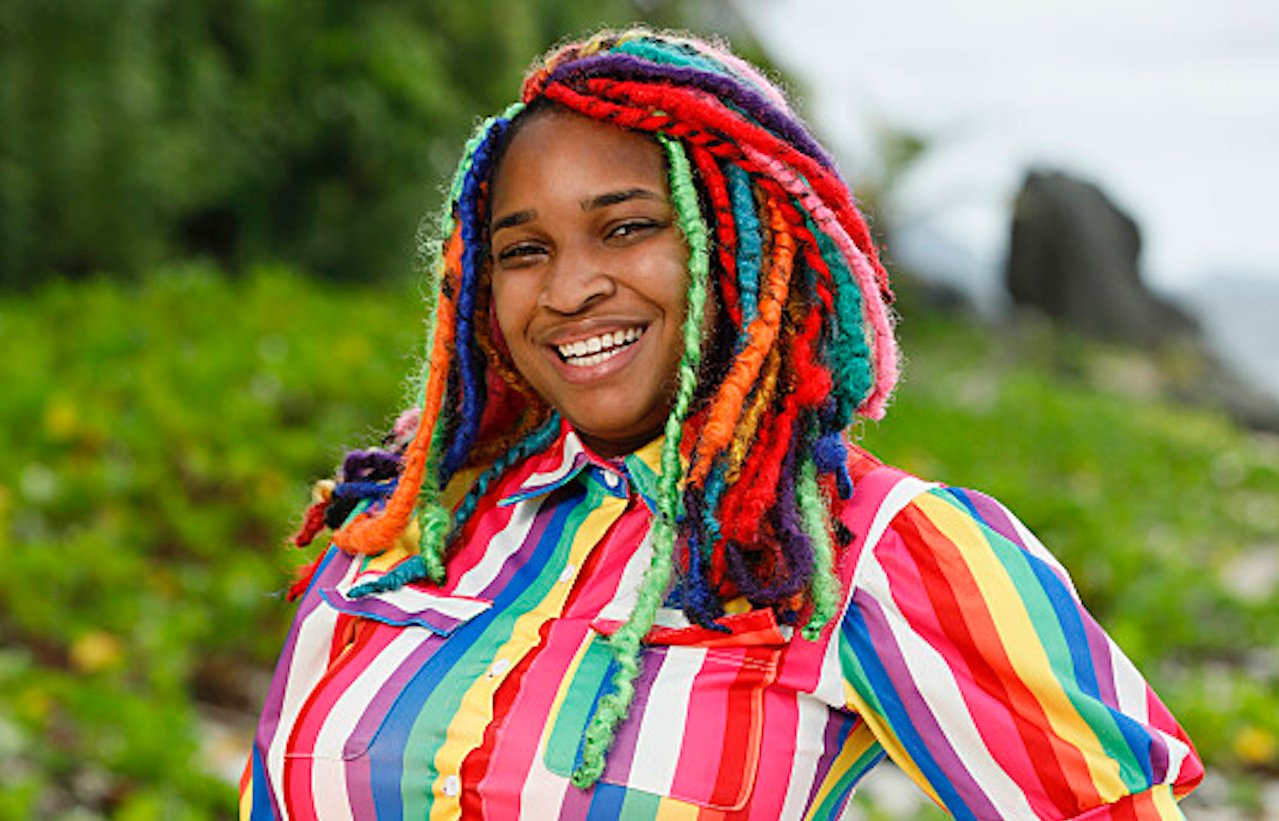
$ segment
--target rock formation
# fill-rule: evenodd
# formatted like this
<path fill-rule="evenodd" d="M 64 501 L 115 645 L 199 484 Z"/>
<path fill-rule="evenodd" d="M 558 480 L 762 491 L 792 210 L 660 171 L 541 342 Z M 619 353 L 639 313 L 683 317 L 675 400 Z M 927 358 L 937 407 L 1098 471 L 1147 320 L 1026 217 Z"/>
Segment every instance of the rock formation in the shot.
<path fill-rule="evenodd" d="M 1143 283 L 1138 268 L 1141 240 L 1137 223 L 1111 202 L 1098 187 L 1058 172 L 1030 171 L 1015 203 L 1010 250 L 1006 267 L 1007 284 L 1015 305 L 1035 307 L 1067 326 L 1091 337 L 1147 345 L 1199 334 L 1196 322 L 1181 310 L 1151 293 Z"/>

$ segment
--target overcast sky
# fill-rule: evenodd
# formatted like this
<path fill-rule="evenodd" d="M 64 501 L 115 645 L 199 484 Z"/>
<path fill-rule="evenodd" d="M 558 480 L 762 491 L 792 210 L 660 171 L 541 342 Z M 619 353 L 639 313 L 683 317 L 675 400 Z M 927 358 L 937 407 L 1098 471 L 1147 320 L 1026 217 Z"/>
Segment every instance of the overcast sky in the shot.
<path fill-rule="evenodd" d="M 997 0 L 877 2 L 858 0 L 740 0 L 739 4 L 776 59 L 807 85 L 805 107 L 852 180 L 872 156 L 873 129 L 885 125 L 915 130 L 932 141 L 932 150 L 904 182 L 897 205 L 916 226 L 945 235 L 988 269 L 1003 259 L 1011 200 L 1027 165 L 1036 164 L 1072 171 L 1099 184 L 1142 225 L 1146 244 L 1142 268 L 1151 282 L 1166 289 L 1181 289 L 1226 272 L 1279 280 L 1279 0 L 1222 0 L 1216 3 L 1143 0 Z"/>

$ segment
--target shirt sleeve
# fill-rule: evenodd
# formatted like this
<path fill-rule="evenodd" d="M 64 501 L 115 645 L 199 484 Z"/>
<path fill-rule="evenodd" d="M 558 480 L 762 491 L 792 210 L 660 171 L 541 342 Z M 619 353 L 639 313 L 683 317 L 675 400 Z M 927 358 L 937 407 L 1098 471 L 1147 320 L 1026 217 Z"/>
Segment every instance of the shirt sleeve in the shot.
<path fill-rule="evenodd" d="M 1141 819 L 1183 818 L 1175 801 L 1198 784 L 1204 770 L 1187 736 L 1129 660 L 1084 609 L 1065 571 L 1022 524 L 990 497 L 959 489 L 937 488 L 923 492 L 897 514 L 876 544 L 864 546 L 854 574 L 849 605 L 841 625 L 841 658 L 848 706 L 861 714 L 894 761 L 953 817 L 980 819 L 1046 818 Z"/>

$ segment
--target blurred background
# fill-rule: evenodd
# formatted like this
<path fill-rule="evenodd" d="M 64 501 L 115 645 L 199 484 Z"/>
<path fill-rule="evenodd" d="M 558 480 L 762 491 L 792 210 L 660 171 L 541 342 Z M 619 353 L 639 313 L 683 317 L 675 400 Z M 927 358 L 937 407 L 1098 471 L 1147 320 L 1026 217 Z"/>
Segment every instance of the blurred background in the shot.
<path fill-rule="evenodd" d="M 404 2 L 6 0 L 0 7 L 0 440 L 0 807 L 0 819 L 229 818 L 253 723 L 290 613 L 281 593 L 312 552 L 285 547 L 314 479 L 329 474 L 345 450 L 377 440 L 400 407 L 421 339 L 415 227 L 435 209 L 470 127 L 513 97 L 523 68 L 550 43 L 601 25 L 642 21 L 724 36 L 787 84 L 870 211 L 897 281 L 907 376 L 886 421 L 857 430 L 866 447 L 919 474 L 992 492 L 1019 513 L 1071 569 L 1083 599 L 1148 676 L 1200 746 L 1211 776 L 1186 809 L 1191 818 L 1279 818 L 1279 289 L 1279 232 L 1271 227 L 1279 181 L 1279 7 L 1235 0 L 1205 10 L 1183 2 L 871 3 L 828 0 L 674 0 Z M 859 794 L 849 818 L 939 818 L 886 767 Z"/>

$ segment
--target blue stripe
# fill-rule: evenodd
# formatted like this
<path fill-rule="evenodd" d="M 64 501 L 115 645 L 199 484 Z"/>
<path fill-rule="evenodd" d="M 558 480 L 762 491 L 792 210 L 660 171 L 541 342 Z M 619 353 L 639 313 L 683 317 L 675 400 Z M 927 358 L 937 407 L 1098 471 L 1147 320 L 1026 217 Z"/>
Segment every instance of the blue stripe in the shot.
<path fill-rule="evenodd" d="M 270 797 L 270 783 L 267 777 L 260 749 L 255 745 L 252 756 L 252 802 L 249 817 L 250 821 L 276 821 L 278 817 Z"/>
<path fill-rule="evenodd" d="M 959 819 L 977 819 L 952 785 L 947 775 L 934 759 L 897 692 L 894 681 L 880 661 L 877 650 L 870 639 L 870 629 L 859 608 L 855 605 L 849 608 L 843 627 L 845 637 L 860 663 L 867 678 L 866 682 L 877 698 L 891 729 L 923 775 L 936 792 L 946 810 Z"/>
<path fill-rule="evenodd" d="M 544 531 L 535 523 L 529 537 L 541 533 L 535 550 L 504 587 L 490 610 L 472 619 L 439 644 L 437 649 L 407 683 L 370 743 L 370 755 L 376 756 L 372 769 L 373 777 L 383 783 L 397 785 L 394 789 L 373 787 L 378 818 L 401 818 L 404 814 L 404 800 L 399 787 L 408 783 L 404 780 L 405 758 L 409 740 L 419 719 L 430 712 L 426 705 L 434 699 L 458 698 L 476 677 L 468 671 L 454 672 L 459 663 L 480 642 L 499 617 L 511 622 L 514 616 L 507 610 L 526 594 L 546 595 L 540 588 L 555 581 L 559 574 L 542 572 L 557 553 L 565 552 L 575 530 L 565 526 L 571 517 L 580 521 L 598 499 L 593 495 L 583 504 L 583 485 L 571 485 L 563 491 L 567 498 L 552 500 L 542 510 L 551 510 L 549 521 Z M 413 762 L 414 768 L 423 767 L 422 771 L 415 773 L 414 783 L 430 782 L 432 762 Z M 435 718 L 429 722 L 443 732 L 448 726 L 449 721 Z M 496 650 L 500 639 L 490 636 L 484 645 Z M 438 692 L 442 683 L 448 683 L 445 693 Z M 538 517 L 545 518 L 546 512 L 539 512 Z M 534 587 L 540 578 L 544 585 Z"/>

